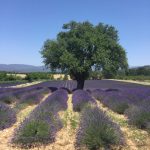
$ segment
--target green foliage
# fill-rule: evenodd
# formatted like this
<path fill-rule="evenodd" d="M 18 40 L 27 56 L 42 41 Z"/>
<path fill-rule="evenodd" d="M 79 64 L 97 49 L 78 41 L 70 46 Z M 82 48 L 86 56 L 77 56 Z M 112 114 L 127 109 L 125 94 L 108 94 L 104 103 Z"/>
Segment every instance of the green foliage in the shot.
<path fill-rule="evenodd" d="M 140 106 L 134 106 L 134 105 L 130 107 L 130 108 L 126 110 L 126 115 L 128 116 L 128 120 L 130 124 L 135 126 L 141 129 L 147 129 L 150 133 L 150 124 L 149 126 L 150 120 L 150 111 L 149 107 L 150 109 L 149 105 L 143 106 L 142 102 Z"/>
<path fill-rule="evenodd" d="M 135 80 L 140 81 L 150 80 L 150 76 L 139 75 L 137 76 L 118 76 L 114 77 L 117 79 L 126 80 L 134 80 L 137 81 Z"/>
<path fill-rule="evenodd" d="M 141 66 L 143 67 L 130 68 L 128 74 L 130 76 L 150 76 L 150 66 Z"/>
<path fill-rule="evenodd" d="M 119 144 L 120 142 L 121 135 L 119 127 L 117 130 L 117 126 L 106 116 L 106 114 L 97 108 L 92 107 L 88 106 L 88 107 L 84 109 L 85 110 L 81 113 L 80 126 L 80 127 L 77 133 L 77 139 L 76 143 L 78 147 L 86 146 L 88 149 L 93 150 L 97 150 L 101 148 L 107 148 L 111 149 L 110 146 L 113 145 Z"/>
<path fill-rule="evenodd" d="M 41 139 L 45 139 L 49 137 L 50 129 L 49 125 L 47 125 L 49 124 L 45 122 L 40 120 L 36 121 L 37 120 L 33 120 L 31 121 L 27 124 L 26 125 L 21 132 L 19 136 L 18 141 L 19 142 L 23 143 L 23 144 L 36 142 L 40 142 Z"/>
<path fill-rule="evenodd" d="M 124 114 L 125 110 L 129 107 L 127 103 L 120 103 L 116 104 L 116 102 L 114 106 L 113 105 L 113 110 L 118 113 L 120 114 Z"/>
<path fill-rule="evenodd" d="M 126 68 L 128 67 L 125 50 L 120 46 L 119 42 L 118 33 L 116 29 L 112 26 L 107 25 L 100 23 L 95 26 L 88 21 L 84 22 L 78 22 L 72 21 L 69 23 L 63 25 L 63 31 L 57 34 L 57 40 L 49 40 L 45 41 L 44 45 L 41 51 L 42 56 L 44 60 L 45 65 L 53 70 L 60 69 L 67 72 L 70 76 L 77 80 L 78 83 L 83 83 L 79 85 L 82 89 L 84 84 L 83 81 L 89 77 L 91 71 L 93 66 L 101 68 L 105 73 L 105 75 L 111 73 L 116 74 L 116 71 L 120 68 Z"/>
<path fill-rule="evenodd" d="M 90 75 L 90 79 L 95 80 L 101 80 L 103 77 L 103 75 L 101 71 L 92 71 Z"/>
<path fill-rule="evenodd" d="M 117 79 L 128 80 L 136 80 L 141 81 L 150 80 L 150 66 L 143 66 L 141 67 L 131 68 L 126 72 L 119 71 L 117 74 L 118 75 L 114 77 Z"/>
<path fill-rule="evenodd" d="M 110 127 L 107 127 L 107 125 L 103 126 L 95 126 L 95 125 L 94 121 L 93 124 L 92 122 L 88 128 L 87 128 L 85 132 L 86 132 L 86 135 L 83 140 L 84 140 L 84 144 L 87 145 L 90 150 L 92 150 L 94 148 L 99 149 L 97 148 L 102 147 L 108 144 L 107 143 L 109 143 L 109 144 L 115 142 L 116 137 L 115 134 L 114 130 Z"/>
<path fill-rule="evenodd" d="M 0 97 L 0 101 L 6 103 L 7 104 L 11 104 L 15 102 L 16 101 L 16 97 L 10 94 L 7 94 L 9 95 L 2 97 L 4 96 Z"/>
<path fill-rule="evenodd" d="M 7 76 L 8 75 L 4 72 L 0 72 L 0 81 L 5 81 L 5 80 Z"/>
<path fill-rule="evenodd" d="M 68 80 L 68 76 L 69 75 L 65 74 L 63 80 Z"/>
<path fill-rule="evenodd" d="M 5 72 L 0 72 L 0 81 L 19 81 L 23 79 L 15 74 L 8 74 Z"/>
<path fill-rule="evenodd" d="M 45 73 L 37 72 L 35 73 L 28 73 L 25 78 L 26 80 L 30 81 L 30 82 L 34 80 L 47 79 L 52 80 L 53 79 L 53 75 L 48 73 Z"/>

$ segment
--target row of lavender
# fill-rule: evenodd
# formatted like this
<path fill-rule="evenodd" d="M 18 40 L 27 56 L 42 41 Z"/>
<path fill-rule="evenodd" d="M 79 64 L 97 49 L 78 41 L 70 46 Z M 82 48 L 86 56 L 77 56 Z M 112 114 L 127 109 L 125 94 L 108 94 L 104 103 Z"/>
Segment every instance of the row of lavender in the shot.
<path fill-rule="evenodd" d="M 23 82 L 19 81 L 21 82 L 17 81 L 16 82 L 12 81 L 14 82 L 6 82 L 0 83 L 0 88 L 3 87 L 8 87 L 15 86 L 28 83 L 27 81 L 21 81 Z"/>
<path fill-rule="evenodd" d="M 104 89 L 106 90 L 100 89 L 94 90 L 91 92 L 94 97 L 98 100 L 100 100 L 103 104 L 111 109 L 116 112 L 120 114 L 125 114 L 128 118 L 129 124 L 131 124 L 137 126 L 138 128 L 145 129 L 149 131 L 150 131 L 150 88 L 144 87 L 139 87 L 135 88 L 129 88 L 111 89 Z"/>
<path fill-rule="evenodd" d="M 62 88 L 69 89 L 67 90 L 71 91 L 76 88 L 76 82 L 71 80 L 72 81 L 49 81 L 43 82 L 33 85 L 21 88 L 15 87 L 17 88 L 13 87 L 14 88 L 10 87 L 4 88 L 0 88 L 0 94 L 6 93 L 9 92 L 21 91 L 23 90 L 35 88 L 42 87 L 49 88 L 51 90 L 56 90 Z"/>
<path fill-rule="evenodd" d="M 121 82 L 117 81 L 105 80 L 86 80 L 85 83 L 85 89 L 90 88 L 94 89 L 99 88 L 122 88 L 126 87 L 127 88 L 131 88 L 144 87 L 144 86 L 136 84 L 130 83 Z M 59 88 L 63 87 L 69 89 L 71 91 L 76 88 L 77 82 L 73 80 L 68 80 L 70 81 L 48 81 L 40 83 L 39 83 L 35 85 L 29 86 L 32 87 L 52 87 Z M 13 90 L 17 90 L 22 89 L 24 88 L 14 88 L 8 87 L 10 88 L 0 88 L 0 94 L 4 92 L 7 92 Z"/>
<path fill-rule="evenodd" d="M 92 150 L 93 149 L 97 150 L 98 149 L 102 148 L 111 149 L 112 146 L 118 146 L 124 144 L 124 139 L 122 134 L 118 125 L 113 122 L 112 121 L 106 114 L 106 113 L 98 108 L 95 99 L 93 99 L 89 93 L 89 92 L 81 90 L 78 90 L 73 93 L 72 101 L 73 105 L 73 110 L 76 111 L 81 112 L 80 117 L 80 121 L 78 131 L 77 129 L 76 140 L 75 145 L 77 149 L 84 149 L 84 147 L 85 147 Z"/>
<path fill-rule="evenodd" d="M 43 143 L 41 144 L 53 142 L 55 139 L 55 135 L 57 131 L 61 128 L 62 128 L 62 123 L 58 115 L 58 111 L 63 110 L 65 110 L 67 107 L 67 103 L 68 95 L 67 91 L 63 90 L 58 90 L 51 95 L 44 101 L 37 106 L 31 113 L 21 124 L 19 128 L 15 131 L 12 141 L 13 143 L 20 144 L 23 146 L 31 146 L 36 144 Z"/>
<path fill-rule="evenodd" d="M 42 97 L 42 94 L 50 92 L 47 88 L 30 88 L 28 89 L 19 90 L 17 91 L 4 93 L 0 95 L 0 101 L 3 102 L 7 104 L 11 104 L 16 102 L 19 103 L 26 103 L 30 102 L 27 100 L 34 100 L 31 102 L 35 103 L 38 103 L 39 102 L 41 98 L 39 97 L 38 99 L 38 95 L 39 96 L 41 95 Z M 37 101 L 34 101 L 35 100 Z"/>
<path fill-rule="evenodd" d="M 2 130 L 9 127 L 15 123 L 16 121 L 16 115 L 19 111 L 23 109 L 29 105 L 32 105 L 40 103 L 40 102 L 44 96 L 46 94 L 50 92 L 49 89 L 45 88 L 28 88 L 30 89 L 26 89 L 18 91 L 5 93 L 1 94 L 0 97 L 0 130 Z M 12 104 L 13 102 L 13 107 L 11 106 L 10 108 L 9 104 Z"/>
<path fill-rule="evenodd" d="M 58 89 L 63 88 L 68 89 L 69 92 L 74 91 L 76 87 L 76 81 L 71 80 L 69 81 L 48 81 L 40 83 L 30 86 L 22 88 L 10 88 L 12 87 L 6 88 L 0 88 L 0 95 L 6 93 L 10 93 L 24 90 L 29 89 L 41 87 L 49 88 L 50 90 L 54 91 Z M 142 88 L 145 86 L 135 84 L 120 82 L 116 81 L 102 80 L 86 80 L 85 83 L 85 89 L 91 88 L 89 89 L 102 88 L 123 88 L 125 87 L 130 89 L 131 88 Z"/>
<path fill-rule="evenodd" d="M 15 111 L 5 104 L 4 103 L 0 103 L 0 130 L 2 130 L 6 128 L 11 127 L 16 121 L 16 115 Z"/>

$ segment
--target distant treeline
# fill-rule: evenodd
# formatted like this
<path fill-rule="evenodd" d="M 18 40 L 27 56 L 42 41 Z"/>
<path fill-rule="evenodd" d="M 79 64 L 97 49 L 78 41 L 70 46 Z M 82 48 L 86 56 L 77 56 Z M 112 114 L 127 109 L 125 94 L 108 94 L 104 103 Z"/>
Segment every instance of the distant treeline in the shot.
<path fill-rule="evenodd" d="M 107 73 L 106 71 L 105 73 L 102 71 L 92 71 L 89 79 L 106 79 L 113 78 L 117 79 L 130 80 L 150 80 L 150 66 L 141 66 L 143 67 L 129 68 L 129 69 L 125 71 L 126 70 L 118 70 L 116 74 L 110 74 L 110 72 Z"/>
<path fill-rule="evenodd" d="M 13 73 L 14 74 L 9 74 L 6 72 L 0 72 L 0 81 L 18 81 L 23 79 L 19 76 L 18 76 Z"/>
<path fill-rule="evenodd" d="M 130 68 L 128 74 L 130 76 L 137 76 L 141 75 L 146 76 L 150 76 L 150 66 L 142 66 L 144 67 Z"/>
<path fill-rule="evenodd" d="M 98 80 L 102 79 L 111 78 L 127 80 L 150 80 L 150 66 L 145 66 L 141 67 L 131 68 L 125 71 L 126 70 L 120 70 L 116 73 L 118 74 L 110 74 L 110 72 L 107 73 L 106 71 L 105 73 L 102 71 L 92 71 L 90 74 L 89 80 L 90 79 L 95 80 L 99 79 Z M 31 82 L 37 80 L 56 80 L 54 77 L 56 73 L 46 72 L 42 72 L 24 73 L 18 73 L 20 74 L 13 72 L 0 72 L 0 81 L 26 81 Z M 57 78 L 57 80 L 63 80 L 68 80 L 68 78 L 67 74 L 64 74 L 64 75 Z"/>
<path fill-rule="evenodd" d="M 56 80 L 54 77 L 55 75 L 55 73 L 41 72 L 25 73 L 27 74 L 18 73 L 12 72 L 14 73 L 6 72 L 0 72 L 0 82 L 11 81 L 26 81 L 30 82 L 40 80 Z M 66 74 L 62 76 L 60 74 L 60 77 L 57 77 L 57 80 L 63 80 L 68 80 L 68 76 Z"/>
<path fill-rule="evenodd" d="M 119 74 L 115 77 L 118 79 L 129 80 L 140 80 L 138 81 L 150 80 L 150 66 L 143 66 L 141 67 L 131 68 L 124 74 Z"/>
<path fill-rule="evenodd" d="M 31 81 L 43 79 L 53 79 L 53 75 L 49 73 L 38 72 L 34 73 L 20 74 L 14 73 L 0 72 L 0 81 L 20 81 L 24 80 Z"/>

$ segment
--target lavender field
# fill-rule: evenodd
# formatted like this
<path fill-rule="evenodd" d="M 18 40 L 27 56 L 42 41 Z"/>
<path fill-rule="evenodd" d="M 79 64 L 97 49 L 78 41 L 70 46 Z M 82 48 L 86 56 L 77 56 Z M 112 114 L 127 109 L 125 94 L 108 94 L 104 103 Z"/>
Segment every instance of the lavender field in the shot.
<path fill-rule="evenodd" d="M 13 149 L 11 150 L 28 148 L 33 149 L 52 149 L 57 150 L 65 149 L 71 150 L 78 149 L 85 150 L 83 149 L 97 150 L 102 148 L 105 149 L 138 149 L 142 150 L 144 149 L 148 150 L 150 146 L 150 86 L 147 86 L 124 82 L 105 80 L 87 80 L 85 83 L 84 90 L 76 90 L 77 82 L 72 80 L 66 81 L 48 81 L 20 88 L 8 86 L 0 88 L 0 144 L 3 149 Z"/>

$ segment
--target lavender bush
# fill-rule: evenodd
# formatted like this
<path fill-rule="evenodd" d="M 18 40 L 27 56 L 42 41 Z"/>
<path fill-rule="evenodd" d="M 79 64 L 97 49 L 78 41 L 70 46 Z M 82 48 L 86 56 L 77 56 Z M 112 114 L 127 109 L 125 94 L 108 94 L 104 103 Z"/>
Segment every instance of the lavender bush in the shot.
<path fill-rule="evenodd" d="M 82 149 L 82 147 L 86 147 L 91 150 L 97 150 L 101 148 L 106 148 L 111 149 L 110 146 L 112 145 L 116 145 L 123 144 L 123 137 L 121 132 L 118 126 L 110 120 L 103 111 L 101 111 L 98 107 L 88 106 L 82 111 L 80 121 L 79 128 L 77 132 L 75 146 L 80 149 Z"/>
<path fill-rule="evenodd" d="M 73 108 L 74 111 L 81 111 L 86 104 L 91 103 L 95 103 L 96 105 L 96 102 L 95 101 L 87 91 L 80 90 L 76 90 L 73 94 L 72 98 Z"/>
<path fill-rule="evenodd" d="M 31 113 L 28 118 L 25 119 L 20 126 L 15 132 L 13 137 L 12 142 L 17 144 L 21 144 L 21 146 L 32 146 L 35 144 L 40 143 L 44 144 L 53 142 L 55 139 L 55 135 L 57 131 L 61 128 L 62 128 L 62 124 L 61 121 L 58 116 L 58 111 L 67 108 L 67 98 L 68 100 L 67 92 L 64 90 L 58 90 L 51 95 L 43 102 L 36 107 Z"/>
<path fill-rule="evenodd" d="M 0 103 L 0 130 L 2 130 L 6 128 L 11 127 L 16 121 L 16 114 L 15 113 L 10 107 L 3 103 Z"/>
<path fill-rule="evenodd" d="M 123 114 L 125 110 L 130 106 L 128 106 L 129 100 L 119 91 L 121 90 L 116 90 L 116 89 L 114 90 L 110 89 L 106 90 L 108 89 L 105 90 L 97 89 L 93 91 L 92 94 L 96 99 L 101 101 L 104 105 L 108 107 L 112 110 L 120 114 Z"/>
<path fill-rule="evenodd" d="M 126 110 L 125 114 L 127 115 L 129 124 L 133 125 L 141 129 L 145 129 L 149 131 L 150 133 L 150 98 L 149 100 L 147 99 L 143 101 L 143 103 L 142 101 L 140 105 L 132 105 L 129 107 L 130 108 Z"/>
<path fill-rule="evenodd" d="M 117 94 L 119 93 L 109 92 L 109 94 L 106 94 L 108 95 L 104 97 L 102 101 L 104 105 L 108 107 L 115 112 L 120 113 L 118 114 L 123 114 L 125 111 L 129 106 L 128 102 L 129 104 L 129 102 L 127 98 L 122 95 Z"/>
<path fill-rule="evenodd" d="M 4 93 L 0 95 L 0 102 L 3 102 L 7 104 L 12 104 L 13 103 L 18 99 L 10 92 L 6 93 Z"/>
<path fill-rule="evenodd" d="M 106 95 L 106 92 L 102 89 L 96 89 L 91 92 L 92 96 L 96 98 L 96 99 L 101 101 Z"/>
<path fill-rule="evenodd" d="M 30 104 L 36 104 L 40 103 L 40 102 L 44 96 L 44 94 L 46 94 L 50 91 L 46 88 L 42 88 L 44 89 L 35 90 L 32 92 L 26 93 L 21 96 L 19 101 L 18 102 L 19 104 L 24 103 L 32 105 Z"/>
<path fill-rule="evenodd" d="M 0 101 L 8 104 L 11 104 L 15 102 L 23 102 L 23 101 L 27 103 L 27 102 L 32 101 L 36 103 L 36 105 L 39 101 L 41 97 L 42 99 L 42 95 L 47 93 L 49 92 L 48 88 L 36 87 L 25 87 L 27 88 L 22 88 L 15 90 L 11 92 L 7 92 L 6 94 L 6 92 L 2 94 L 0 94 Z M 37 98 L 37 103 L 36 101 Z M 36 94 L 37 92 L 37 96 Z"/>

